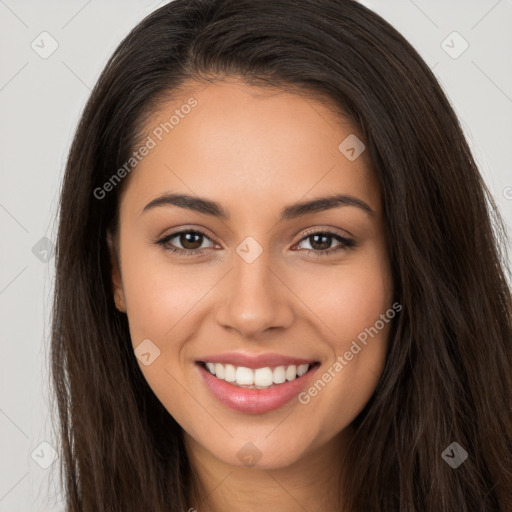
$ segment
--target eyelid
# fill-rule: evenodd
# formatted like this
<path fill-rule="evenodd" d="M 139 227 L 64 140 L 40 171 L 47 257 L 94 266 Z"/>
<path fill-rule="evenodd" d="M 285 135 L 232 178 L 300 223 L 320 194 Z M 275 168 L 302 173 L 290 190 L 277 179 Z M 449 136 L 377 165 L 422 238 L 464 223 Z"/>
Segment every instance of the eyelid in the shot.
<path fill-rule="evenodd" d="M 213 242 L 215 237 L 213 235 L 208 229 L 202 226 L 191 226 L 184 225 L 186 226 L 182 226 L 175 228 L 173 228 L 171 232 L 167 234 L 156 236 L 155 243 L 160 240 L 175 236 L 184 233 L 192 232 L 200 234 L 211 240 Z"/>
<path fill-rule="evenodd" d="M 345 233 L 351 237 L 355 240 L 357 238 L 353 234 L 346 230 L 342 230 L 341 228 L 337 228 L 328 226 L 318 226 L 313 228 L 309 228 L 305 231 L 301 233 L 301 237 L 299 241 L 305 237 L 309 235 L 319 233 L 319 232 L 324 233 L 328 233 L 342 237 L 347 239 L 347 236 L 339 232 L 341 231 Z"/>

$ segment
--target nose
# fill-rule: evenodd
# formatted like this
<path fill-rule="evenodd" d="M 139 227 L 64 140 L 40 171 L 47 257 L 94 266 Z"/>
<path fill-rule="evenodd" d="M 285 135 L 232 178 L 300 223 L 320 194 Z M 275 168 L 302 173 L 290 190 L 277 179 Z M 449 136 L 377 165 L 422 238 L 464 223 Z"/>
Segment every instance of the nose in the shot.
<path fill-rule="evenodd" d="M 294 314 L 291 301 L 293 294 L 287 286 L 284 277 L 279 272 L 272 269 L 264 251 L 254 262 L 248 263 L 238 256 L 234 257 L 234 267 L 226 277 L 225 284 L 220 290 L 222 296 L 219 300 L 219 305 L 216 311 L 216 321 L 224 328 L 236 331 L 245 338 L 256 338 L 271 329 L 290 327 L 294 319 Z"/>

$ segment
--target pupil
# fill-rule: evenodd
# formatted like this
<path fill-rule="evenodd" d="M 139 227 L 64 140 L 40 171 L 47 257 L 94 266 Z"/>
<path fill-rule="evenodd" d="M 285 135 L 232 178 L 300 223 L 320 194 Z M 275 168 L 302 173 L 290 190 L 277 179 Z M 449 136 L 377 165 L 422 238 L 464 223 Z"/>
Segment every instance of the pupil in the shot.
<path fill-rule="evenodd" d="M 180 242 L 184 248 L 189 249 L 196 249 L 200 247 L 201 245 L 201 237 L 203 236 L 197 233 L 185 233 L 180 236 Z M 192 240 L 195 236 L 196 240 L 194 241 Z M 199 238 L 199 244 L 198 242 L 197 238 L 198 240 Z"/>
<path fill-rule="evenodd" d="M 330 247 L 330 240 L 333 236 L 326 234 L 314 234 L 316 235 L 312 235 L 313 241 L 313 243 L 311 243 L 312 247 L 318 250 L 325 249 L 329 249 Z M 317 242 L 317 239 L 322 239 L 322 242 Z M 316 243 L 317 247 L 314 247 Z"/>

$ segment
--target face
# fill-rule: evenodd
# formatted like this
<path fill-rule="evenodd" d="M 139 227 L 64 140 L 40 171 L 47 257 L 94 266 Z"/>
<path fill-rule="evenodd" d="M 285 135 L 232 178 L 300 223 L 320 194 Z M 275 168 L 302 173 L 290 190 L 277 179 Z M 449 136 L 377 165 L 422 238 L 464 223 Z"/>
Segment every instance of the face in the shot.
<path fill-rule="evenodd" d="M 120 200 L 120 227 L 114 242 L 109 242 L 114 258 L 113 280 L 117 307 L 127 314 L 132 342 L 140 369 L 157 397 L 184 430 L 188 446 L 226 464 L 276 468 L 287 466 L 330 445 L 338 439 L 371 397 L 383 369 L 392 307 L 392 290 L 380 194 L 366 150 L 359 154 L 361 136 L 350 122 L 334 116 L 324 102 L 278 90 L 263 90 L 232 79 L 207 85 L 190 83 L 180 99 L 162 106 L 147 123 L 145 139 L 149 151 L 133 169 Z M 314 201 L 340 196 L 328 203 Z"/>

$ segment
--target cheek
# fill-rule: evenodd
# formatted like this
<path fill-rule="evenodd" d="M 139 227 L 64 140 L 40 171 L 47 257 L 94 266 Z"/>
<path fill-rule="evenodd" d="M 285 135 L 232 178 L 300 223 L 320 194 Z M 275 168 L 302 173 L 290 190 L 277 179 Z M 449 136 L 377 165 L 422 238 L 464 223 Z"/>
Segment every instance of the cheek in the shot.
<path fill-rule="evenodd" d="M 303 295 L 307 297 L 312 310 L 316 313 L 326 327 L 326 335 L 332 342 L 337 351 L 342 349 L 346 342 L 354 338 L 365 329 L 373 325 L 379 317 L 391 306 L 392 288 L 388 270 L 383 262 L 376 258 L 370 258 L 359 261 L 357 265 L 340 266 L 336 272 L 318 273 L 310 279 L 303 281 Z"/>
<path fill-rule="evenodd" d="M 139 357 L 139 367 L 146 381 L 155 394 L 168 410 L 190 434 L 194 436 L 195 422 L 187 412 L 190 406 L 191 395 L 182 384 L 183 380 L 181 361 L 182 349 L 193 335 L 197 326 L 197 311 L 194 307 L 212 286 L 206 276 L 193 275 L 192 267 L 171 265 L 160 256 L 159 261 L 153 255 L 158 252 L 151 249 L 142 250 L 135 247 L 131 250 L 127 242 L 122 265 L 124 291 L 127 305 L 127 314 L 132 345 L 136 352 L 144 353 L 149 351 L 151 359 L 147 365 Z M 193 316 L 194 320 L 192 324 L 187 320 Z M 137 347 L 148 347 L 142 350 Z"/>
<path fill-rule="evenodd" d="M 122 269 L 123 285 L 132 340 L 134 347 L 145 338 L 153 339 L 158 344 L 172 332 L 175 338 L 176 325 L 180 326 L 180 322 L 215 282 L 212 277 L 208 278 L 208 272 L 197 272 L 187 265 L 171 265 L 163 255 L 163 249 L 146 246 L 139 241 L 132 241 L 127 235 L 123 249 Z"/>
<path fill-rule="evenodd" d="M 323 275 L 319 273 L 303 282 L 304 289 L 317 290 L 314 294 L 309 293 L 313 311 L 321 318 L 322 338 L 333 352 L 331 361 L 327 363 L 317 379 L 302 397 L 301 402 L 319 415 L 329 416 L 329 411 L 338 410 L 336 417 L 331 416 L 332 421 L 324 423 L 323 429 L 335 431 L 344 428 L 362 409 L 373 393 L 384 367 L 391 320 L 396 314 L 393 310 L 390 315 L 386 313 L 392 306 L 392 283 L 386 262 L 377 252 L 359 260 L 355 265 L 340 266 L 337 272 Z"/>

